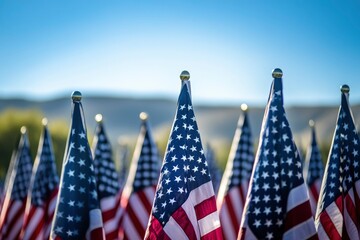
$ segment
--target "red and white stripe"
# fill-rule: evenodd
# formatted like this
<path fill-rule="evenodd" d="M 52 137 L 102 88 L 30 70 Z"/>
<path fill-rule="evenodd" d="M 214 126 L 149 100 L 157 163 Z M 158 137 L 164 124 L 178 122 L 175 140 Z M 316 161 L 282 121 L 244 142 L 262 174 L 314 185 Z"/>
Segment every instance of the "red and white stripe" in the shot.
<path fill-rule="evenodd" d="M 132 193 L 129 198 L 123 198 L 121 201 L 121 207 L 125 210 L 121 219 L 119 235 L 120 235 L 120 239 L 143 239 L 145 234 L 146 229 L 148 224 L 153 202 L 155 196 L 156 186 L 152 186 L 136 192 Z"/>
<path fill-rule="evenodd" d="M 102 214 L 103 222 L 105 234 L 107 240 L 118 239 L 118 233 L 119 223 L 121 215 L 120 200 L 120 194 L 119 194 L 115 196 L 110 196 L 102 199 L 101 198 L 100 203 Z"/>
<path fill-rule="evenodd" d="M 146 233 L 145 239 L 218 239 L 222 239 L 222 235 L 219 217 L 216 206 L 215 196 L 211 182 L 208 182 L 191 191 L 188 198 L 179 209 L 174 212 L 167 223 L 162 227 L 158 220 L 152 216 L 151 220 L 150 220 L 148 229 Z"/>
<path fill-rule="evenodd" d="M 26 208 L 23 227 L 20 236 L 20 238 L 25 240 L 30 239 L 49 239 L 51 228 L 52 221 L 54 214 L 56 206 L 57 197 L 58 191 L 57 187 L 52 193 L 47 202 L 42 206 L 36 206 L 28 204 Z"/>
<path fill-rule="evenodd" d="M 219 196 L 218 199 L 218 205 L 219 213 L 224 239 L 236 239 L 239 231 L 241 220 L 242 215 L 245 204 L 246 196 L 248 189 L 248 182 L 244 180 L 241 185 L 233 187 L 228 190 L 227 194 L 223 197 Z"/>
<path fill-rule="evenodd" d="M 23 219 L 25 210 L 26 202 L 25 204 L 26 199 L 23 201 L 15 201 L 8 198 L 5 198 L 0 218 L 0 239 L 18 239 L 18 238 L 20 234 L 23 223 Z"/>
<path fill-rule="evenodd" d="M 360 198 L 358 193 L 360 190 L 360 181 L 356 181 L 355 188 L 350 189 L 344 198 L 341 195 L 322 212 L 321 212 L 316 220 L 316 226 L 318 233 L 320 239 L 360 239 L 360 232 L 359 228 L 360 224 Z"/>
<path fill-rule="evenodd" d="M 313 217 L 310 208 L 310 204 L 305 183 L 303 183 L 289 192 L 286 211 L 286 216 L 284 220 L 284 231 L 282 239 L 318 239 L 318 238 L 314 224 Z M 255 235 L 253 234 L 251 230 L 247 225 L 247 218 L 244 212 L 244 218 L 241 224 L 241 229 L 239 233 L 238 239 L 256 239 Z"/>
<path fill-rule="evenodd" d="M 315 217 L 316 214 L 317 204 L 319 197 L 321 186 L 322 179 L 317 179 L 311 186 L 310 185 L 308 190 L 309 194 L 310 202 L 313 216 Z"/>

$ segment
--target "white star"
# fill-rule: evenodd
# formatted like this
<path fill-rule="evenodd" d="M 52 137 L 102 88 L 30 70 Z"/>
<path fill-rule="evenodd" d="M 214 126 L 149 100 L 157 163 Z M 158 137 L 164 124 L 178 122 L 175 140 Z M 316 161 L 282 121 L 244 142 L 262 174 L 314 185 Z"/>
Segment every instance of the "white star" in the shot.
<path fill-rule="evenodd" d="M 279 195 L 275 195 L 275 196 L 274 200 L 278 203 L 279 203 L 281 199 Z"/>
<path fill-rule="evenodd" d="M 80 145 L 80 147 L 78 148 L 80 152 L 85 152 L 85 146 Z"/>
<path fill-rule="evenodd" d="M 266 204 L 269 200 L 270 202 L 270 196 L 268 195 L 264 195 L 263 202 L 264 200 Z"/>
<path fill-rule="evenodd" d="M 174 163 L 174 161 L 178 159 L 176 158 L 178 157 L 174 156 L 172 158 L 171 156 L 171 161 L 173 161 Z"/>
<path fill-rule="evenodd" d="M 166 201 L 162 203 L 161 204 L 164 209 L 165 208 L 167 204 Z"/>
<path fill-rule="evenodd" d="M 171 194 L 173 191 L 172 192 L 171 188 L 169 188 L 166 193 L 167 194 Z"/>
<path fill-rule="evenodd" d="M 192 110 L 192 106 L 190 105 L 188 105 L 188 110 Z"/>
<path fill-rule="evenodd" d="M 264 183 L 263 187 L 262 188 L 266 191 L 270 188 L 269 185 L 269 183 Z"/>
<path fill-rule="evenodd" d="M 197 143 L 200 141 L 198 137 L 197 137 L 193 140 Z"/>
<path fill-rule="evenodd" d="M 175 167 L 174 165 L 172 171 L 177 172 L 175 171 L 179 170 L 179 168 L 177 164 Z"/>
<path fill-rule="evenodd" d="M 75 185 L 71 185 L 70 183 L 70 186 L 68 188 L 70 192 L 73 191 L 75 191 Z"/>
<path fill-rule="evenodd" d="M 194 130 L 193 125 L 189 124 L 188 129 L 189 130 Z"/>
<path fill-rule="evenodd" d="M 80 166 L 81 166 L 85 165 L 85 161 L 82 159 L 80 159 L 78 163 Z"/>
<path fill-rule="evenodd" d="M 193 172 L 197 172 L 198 171 L 198 167 L 196 165 L 192 170 Z"/>
<path fill-rule="evenodd" d="M 85 138 L 85 133 L 83 132 L 79 134 L 80 138 Z"/>
<path fill-rule="evenodd" d="M 284 150 L 288 155 L 290 151 L 291 153 L 291 146 L 289 145 L 290 146 L 285 146 Z"/>
<path fill-rule="evenodd" d="M 184 110 L 186 106 L 185 103 L 184 105 L 180 105 L 180 110 Z"/>
<path fill-rule="evenodd" d="M 206 169 L 202 169 L 201 171 L 202 175 L 206 174 Z"/>
<path fill-rule="evenodd" d="M 175 176 L 175 180 L 173 181 L 176 181 L 178 184 L 181 180 L 181 177 L 179 176 Z"/>
<path fill-rule="evenodd" d="M 184 192 L 183 187 L 179 187 L 178 190 L 179 193 L 182 194 Z"/>
<path fill-rule="evenodd" d="M 274 237 L 273 238 L 273 233 L 271 233 L 267 232 L 266 237 L 266 239 L 273 239 Z"/>
<path fill-rule="evenodd" d="M 75 205 L 75 201 L 71 200 L 69 200 L 68 205 L 74 207 Z"/>
<path fill-rule="evenodd" d="M 158 198 L 160 198 L 160 200 L 163 195 L 162 191 L 159 191 L 158 194 Z"/>
<path fill-rule="evenodd" d="M 84 187 L 80 187 L 79 192 L 81 193 L 85 193 L 85 188 Z"/>
<path fill-rule="evenodd" d="M 269 178 L 268 172 L 264 172 L 263 171 L 262 176 L 265 180 L 268 176 Z"/>
<path fill-rule="evenodd" d="M 260 208 L 255 208 L 254 213 L 256 215 L 260 214 Z"/>
<path fill-rule="evenodd" d="M 70 176 L 68 177 L 73 177 L 74 175 L 75 170 L 74 172 L 74 170 L 70 170 L 66 173 Z"/>
<path fill-rule="evenodd" d="M 179 139 L 183 138 L 181 134 L 178 134 L 176 137 L 176 139 L 181 140 Z"/>
<path fill-rule="evenodd" d="M 177 131 L 179 127 L 177 125 L 174 127 L 174 131 Z"/>
<path fill-rule="evenodd" d="M 270 207 L 265 207 L 264 213 L 267 215 L 271 213 L 271 211 Z"/>
<path fill-rule="evenodd" d="M 196 147 L 194 146 L 192 146 L 190 150 L 193 151 L 191 152 L 197 151 Z"/>
<path fill-rule="evenodd" d="M 170 179 L 165 179 L 165 184 L 168 184 L 172 181 Z"/>
<path fill-rule="evenodd" d="M 67 218 L 68 222 L 72 222 L 73 220 L 73 216 L 68 215 Z"/>
<path fill-rule="evenodd" d="M 275 180 L 279 177 L 279 174 L 276 172 L 274 172 L 272 176 Z"/>
<path fill-rule="evenodd" d="M 283 210 L 279 207 L 276 207 L 276 208 L 275 212 L 280 215 L 280 214 L 282 211 Z"/>
<path fill-rule="evenodd" d="M 272 221 L 270 220 L 266 220 L 265 226 L 266 225 L 268 227 L 270 227 L 272 225 Z"/>
<path fill-rule="evenodd" d="M 255 220 L 254 225 L 257 229 L 259 226 L 261 226 L 261 224 L 260 220 Z"/>
<path fill-rule="evenodd" d="M 74 156 L 70 156 L 69 158 L 69 162 L 74 162 Z"/>
<path fill-rule="evenodd" d="M 80 173 L 78 177 L 81 179 L 85 179 L 85 174 L 84 173 Z"/>
<path fill-rule="evenodd" d="M 173 198 L 169 200 L 169 203 L 173 205 L 176 201 L 175 198 Z"/>
<path fill-rule="evenodd" d="M 183 155 L 181 159 L 184 161 L 188 160 L 187 159 L 185 155 Z"/>
<path fill-rule="evenodd" d="M 181 116 L 181 119 L 184 120 L 187 118 L 186 114 L 185 114 Z"/>
<path fill-rule="evenodd" d="M 63 227 L 61 227 L 57 226 L 55 230 L 55 232 L 62 233 Z"/>
<path fill-rule="evenodd" d="M 73 232 L 69 230 L 66 232 L 68 236 L 72 236 L 73 234 Z"/>
<path fill-rule="evenodd" d="M 257 203 L 261 200 L 259 200 L 259 196 L 255 196 L 253 200 L 256 204 Z"/>
<path fill-rule="evenodd" d="M 288 134 L 284 134 L 283 133 L 282 138 L 284 142 L 288 139 L 290 138 L 286 135 Z"/>

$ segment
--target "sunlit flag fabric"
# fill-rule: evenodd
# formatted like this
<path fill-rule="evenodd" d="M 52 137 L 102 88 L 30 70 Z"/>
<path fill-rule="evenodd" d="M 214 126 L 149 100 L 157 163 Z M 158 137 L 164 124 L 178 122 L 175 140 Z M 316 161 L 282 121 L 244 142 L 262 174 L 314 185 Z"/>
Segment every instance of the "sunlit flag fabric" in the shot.
<path fill-rule="evenodd" d="M 208 165 L 211 178 L 214 189 L 215 194 L 217 194 L 220 185 L 221 179 L 221 172 L 217 164 L 214 151 L 210 144 L 207 144 L 206 149 L 205 155 L 205 159 L 208 161 Z"/>
<path fill-rule="evenodd" d="M 307 150 L 305 159 L 304 174 L 304 178 L 308 187 L 309 194 L 312 211 L 314 218 L 315 216 L 319 194 L 324 171 L 324 168 L 321 155 L 317 143 L 314 123 L 311 119 L 310 123 L 311 130 L 311 142 Z"/>
<path fill-rule="evenodd" d="M 104 232 L 96 185 L 92 154 L 89 146 L 81 101 L 81 93 L 76 91 L 72 95 L 73 102 L 72 115 L 72 120 L 67 145 L 65 152 L 60 183 L 60 190 L 58 196 L 54 219 L 51 232 L 51 238 L 56 239 L 105 239 Z"/>
<path fill-rule="evenodd" d="M 146 113 L 141 113 L 140 117 L 142 121 L 140 132 L 137 142 L 129 172 L 129 175 L 125 185 L 121 199 L 121 206 L 124 210 L 121 221 L 119 234 L 120 238 L 127 239 L 143 239 L 149 218 L 155 194 L 155 189 L 158 181 L 160 164 L 160 160 L 157 147 L 152 136 Z"/>
<path fill-rule="evenodd" d="M 30 149 L 28 137 L 25 126 L 21 130 L 22 133 L 18 148 L 16 153 L 12 159 L 13 163 L 9 163 L 12 170 L 8 179 L 7 187 L 3 204 L 3 206 L 0 217 L 0 239 L 17 239 L 19 236 L 22 228 L 28 190 L 32 172 L 32 162 L 30 153 Z"/>
<path fill-rule="evenodd" d="M 166 154 L 164 158 L 152 212 L 146 234 L 145 239 L 222 239 L 221 227 L 217 210 L 215 196 L 210 176 L 207 162 L 203 150 L 190 96 L 190 83 L 186 79 L 189 74 L 183 72 L 180 78 L 184 79 L 182 89 L 178 101 L 178 107 L 167 147 Z"/>
<path fill-rule="evenodd" d="M 243 239 L 302 239 L 317 238 L 316 232 L 307 190 L 302 173 L 302 166 L 300 157 L 292 136 L 291 130 L 287 121 L 283 104 L 282 79 L 282 71 L 276 68 L 273 72 L 274 78 L 264 115 L 257 154 L 255 158 L 254 166 L 251 178 L 238 238 Z"/>
<path fill-rule="evenodd" d="M 94 158 L 94 166 L 97 183 L 97 190 L 100 202 L 106 239 L 109 240 L 118 238 L 118 231 L 120 215 L 120 193 L 119 180 L 112 157 L 112 152 L 111 145 L 107 138 L 102 119 L 102 117 L 99 113 L 96 117 L 97 125 L 92 146 Z"/>
<path fill-rule="evenodd" d="M 360 222 L 360 198 L 359 200 L 360 186 L 359 176 L 360 164 L 359 145 L 360 141 L 355 126 L 352 113 L 349 106 L 348 97 L 349 88 L 346 84 L 342 86 L 341 103 L 331 148 L 326 166 L 318 203 L 315 221 L 320 239 L 360 239 L 360 234 L 359 230 Z"/>
<path fill-rule="evenodd" d="M 20 239 L 49 239 L 52 221 L 56 205 L 57 196 L 58 190 L 59 178 L 57 174 L 51 139 L 49 131 L 46 125 L 48 120 L 43 119 L 43 131 L 39 143 L 38 152 L 34 163 L 33 172 L 31 179 L 29 188 L 27 204 L 25 212 L 24 223 L 20 237 Z"/>
<path fill-rule="evenodd" d="M 240 116 L 227 163 L 217 199 L 218 208 L 224 236 L 224 239 L 236 239 L 239 231 L 241 220 L 250 178 L 254 161 L 254 152 L 253 143 L 250 126 L 248 119 L 247 113 L 245 110 L 242 117 Z"/>

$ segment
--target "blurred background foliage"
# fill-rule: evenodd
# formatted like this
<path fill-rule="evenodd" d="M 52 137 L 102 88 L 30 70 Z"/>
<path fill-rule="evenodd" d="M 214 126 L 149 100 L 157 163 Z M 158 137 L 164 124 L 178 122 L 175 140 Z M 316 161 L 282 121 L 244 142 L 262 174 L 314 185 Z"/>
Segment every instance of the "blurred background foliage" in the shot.
<path fill-rule="evenodd" d="M 42 119 L 44 115 L 40 110 L 36 109 L 25 110 L 21 109 L 10 108 L 0 112 L 0 180 L 4 180 L 11 157 L 12 153 L 17 147 L 20 136 L 20 129 L 23 125 L 27 127 L 33 161 L 35 159 L 42 129 Z M 52 139 L 55 158 L 58 172 L 60 176 L 66 142 L 69 130 L 70 116 L 69 121 L 61 120 L 52 120 L 48 122 L 48 125 Z M 115 163 L 119 171 L 120 165 L 119 159 L 121 155 L 119 152 L 120 146 L 126 146 L 128 153 L 126 161 L 128 165 L 131 161 L 137 138 L 133 137 L 121 136 L 118 142 L 112 143 Z M 232 139 L 224 140 L 215 140 L 210 143 L 215 152 L 215 157 L 219 167 L 223 171 L 225 168 L 231 145 Z M 168 129 L 154 133 L 153 136 L 158 147 L 161 161 L 162 161 L 166 147 L 170 131 L 170 125 Z M 328 153 L 330 146 L 330 141 L 322 142 L 318 140 L 319 147 L 325 164 Z M 91 147 L 93 136 L 93 130 L 88 129 L 88 138 Z M 257 150 L 258 136 L 254 136 L 254 153 Z M 303 157 L 305 156 L 307 146 L 299 146 Z M 202 143 L 205 148 L 206 144 L 204 140 Z M 106 129 L 106 131 L 111 131 L 111 129 Z"/>

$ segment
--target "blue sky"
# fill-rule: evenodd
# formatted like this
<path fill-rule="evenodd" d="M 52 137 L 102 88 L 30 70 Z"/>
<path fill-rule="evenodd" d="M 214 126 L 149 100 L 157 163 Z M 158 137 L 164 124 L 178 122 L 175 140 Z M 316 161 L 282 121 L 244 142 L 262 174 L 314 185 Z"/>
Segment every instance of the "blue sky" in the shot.
<path fill-rule="evenodd" d="M 271 70 L 279 66 L 285 74 L 283 79 L 285 104 L 338 104 L 340 100 L 339 85 L 346 83 L 351 87 L 350 100 L 352 104 L 360 103 L 360 1 L 216 1 L 135 1 L 14 1 L 2 0 L 0 4 L 0 97 L 20 97 L 42 99 L 49 99 L 60 96 L 69 96 L 73 90 L 80 90 L 84 96 L 98 94 L 113 96 L 156 97 L 165 97 L 176 99 L 180 89 L 179 73 L 185 69 L 190 72 L 193 100 L 199 103 L 239 105 L 244 102 L 261 106 L 265 105 L 271 83 Z"/>

